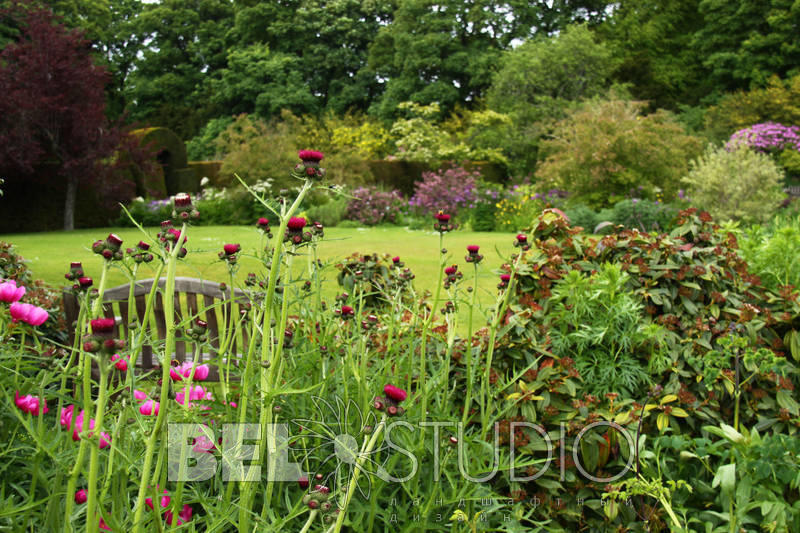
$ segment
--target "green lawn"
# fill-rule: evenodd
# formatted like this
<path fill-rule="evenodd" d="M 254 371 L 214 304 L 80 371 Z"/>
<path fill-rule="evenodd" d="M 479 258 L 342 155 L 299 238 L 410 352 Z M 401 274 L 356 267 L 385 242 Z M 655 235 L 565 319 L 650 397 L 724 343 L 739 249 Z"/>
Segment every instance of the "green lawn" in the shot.
<path fill-rule="evenodd" d="M 354 252 L 397 254 L 416 275 L 415 286 L 419 290 L 434 290 L 437 277 L 439 238 L 437 233 L 394 227 L 363 228 L 325 228 L 325 238 L 318 248 L 322 261 L 336 261 Z M 91 243 L 115 231 L 123 240 L 123 248 L 133 246 L 144 237 L 137 228 L 97 228 L 92 230 L 4 235 L 0 235 L 0 241 L 11 242 L 27 261 L 35 276 L 57 286 L 65 284 L 64 274 L 68 271 L 70 261 L 81 261 L 87 275 L 95 278 L 97 285 L 103 259 L 90 251 Z M 178 275 L 221 281 L 227 281 L 227 267 L 216 257 L 224 243 L 240 243 L 243 249 L 238 277 L 240 281 L 250 272 L 260 273 L 263 268 L 253 255 L 260 242 L 260 235 L 254 227 L 236 226 L 206 226 L 189 228 L 188 255 L 178 270 Z M 492 302 L 496 292 L 497 276 L 491 272 L 502 263 L 497 249 L 507 258 L 514 251 L 512 234 L 457 231 L 445 236 L 445 244 L 450 256 L 448 262 L 459 265 L 465 276 L 465 287 L 471 282 L 472 266 L 464 262 L 467 244 L 479 244 L 485 258 L 479 269 L 479 298 L 484 307 Z M 338 289 L 335 279 L 337 271 L 332 265 L 327 272 L 324 292 L 326 298 L 332 296 Z M 111 272 L 108 288 L 127 282 L 124 274 L 116 269 Z M 302 276 L 302 269 L 307 267 L 306 257 L 296 259 L 295 275 Z M 145 267 L 139 277 L 147 277 L 151 267 Z M 158 228 L 148 228 L 151 235 L 157 234 Z"/>

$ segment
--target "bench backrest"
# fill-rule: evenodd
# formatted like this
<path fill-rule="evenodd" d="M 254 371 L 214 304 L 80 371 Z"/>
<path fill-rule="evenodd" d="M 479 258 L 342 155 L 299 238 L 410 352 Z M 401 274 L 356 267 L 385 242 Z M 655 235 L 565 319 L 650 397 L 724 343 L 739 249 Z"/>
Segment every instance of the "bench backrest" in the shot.
<path fill-rule="evenodd" d="M 174 307 L 176 325 L 186 317 L 199 317 L 208 323 L 208 339 L 215 352 L 219 349 L 219 325 L 225 317 L 230 321 L 231 312 L 235 313 L 234 320 L 240 320 L 238 303 L 247 301 L 246 292 L 236 288 L 233 293 L 236 303 L 231 297 L 231 288 L 221 291 L 219 283 L 195 278 L 177 277 L 175 281 Z M 128 317 L 128 301 L 131 284 L 125 284 L 106 290 L 103 296 L 103 313 L 105 317 L 118 319 L 115 334 L 116 338 L 127 339 L 130 324 L 134 321 L 142 327 L 141 321 L 145 312 L 147 298 L 155 279 L 136 280 L 134 289 L 135 309 L 136 316 Z M 149 331 L 146 337 L 163 341 L 166 336 L 166 324 L 162 291 L 156 293 L 150 323 L 144 325 Z M 73 335 L 79 312 L 79 304 L 75 295 L 67 289 L 62 295 L 67 322 Z M 134 367 L 145 373 L 153 368 L 153 345 L 145 344 Z M 182 361 L 192 357 L 193 344 L 178 340 L 172 358 Z M 232 341 L 232 346 L 228 353 L 238 356 L 246 351 L 248 340 L 243 327 L 240 335 Z M 215 363 L 211 368 L 208 380 L 215 381 L 219 379 L 218 369 Z M 201 353 L 200 361 L 215 357 L 214 353 Z M 165 286 L 165 277 L 158 280 L 160 290 Z M 185 327 L 179 328 L 177 339 L 183 329 L 192 328 L 188 322 Z"/>

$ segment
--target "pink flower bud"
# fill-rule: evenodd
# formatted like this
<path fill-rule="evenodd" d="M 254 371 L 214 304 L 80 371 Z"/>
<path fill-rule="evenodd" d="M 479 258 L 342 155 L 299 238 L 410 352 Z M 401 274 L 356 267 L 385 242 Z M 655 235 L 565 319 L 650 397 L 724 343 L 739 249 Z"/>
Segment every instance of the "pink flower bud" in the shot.
<path fill-rule="evenodd" d="M 390 384 L 386 384 L 384 388 L 384 394 L 389 398 L 393 400 L 398 403 L 404 401 L 407 397 L 407 392 L 404 390 L 394 386 Z"/>
<path fill-rule="evenodd" d="M 80 489 L 75 493 L 74 498 L 76 504 L 84 504 L 88 500 L 87 493 L 85 489 Z"/>

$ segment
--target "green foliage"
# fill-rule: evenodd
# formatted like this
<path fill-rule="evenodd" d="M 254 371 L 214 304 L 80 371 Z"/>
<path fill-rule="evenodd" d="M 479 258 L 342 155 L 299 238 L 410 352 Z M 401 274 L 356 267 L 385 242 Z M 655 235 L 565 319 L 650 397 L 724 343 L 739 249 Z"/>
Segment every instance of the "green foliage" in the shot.
<path fill-rule="evenodd" d="M 593 100 L 576 110 L 555 126 L 552 139 L 545 141 L 543 145 L 547 157 L 537 171 L 536 176 L 550 186 L 568 190 L 573 198 L 593 207 L 612 205 L 623 198 L 630 189 L 642 186 L 645 197 L 655 198 L 656 191 L 673 198 L 677 191 L 680 177 L 686 173 L 689 160 L 700 152 L 701 140 L 686 134 L 670 113 L 660 111 L 643 117 L 643 103 L 619 100 Z"/>
<path fill-rule="evenodd" d="M 500 68 L 495 75 L 487 95 L 488 104 L 491 109 L 510 115 L 514 126 L 504 130 L 505 136 L 497 141 L 509 156 L 512 172 L 522 174 L 534 170 L 541 139 L 546 136 L 553 122 L 563 118 L 575 102 L 601 94 L 607 89 L 615 61 L 611 49 L 604 44 L 596 42 L 594 34 L 584 24 L 570 27 L 556 37 L 543 37 L 527 41 L 520 46 L 503 53 Z"/>
<path fill-rule="evenodd" d="M 216 144 L 217 139 L 234 121 L 233 117 L 223 117 L 210 120 L 195 137 L 186 142 L 186 146 L 187 156 L 189 161 L 203 161 L 212 160 L 218 158 L 218 148 Z"/>
<path fill-rule="evenodd" d="M 781 79 L 777 76 L 771 76 L 765 87 L 757 88 L 747 91 L 739 91 L 724 95 L 717 104 L 709 108 L 705 116 L 705 124 L 708 135 L 718 142 L 724 140 L 737 131 L 759 123 L 772 122 L 791 125 L 800 123 L 800 74 L 787 79 Z"/>
<path fill-rule="evenodd" d="M 741 220 L 751 222 L 762 222 L 770 219 L 783 199 L 782 186 L 784 176 L 782 171 L 769 156 L 752 150 L 745 146 L 739 146 L 728 148 L 715 147 L 710 145 L 704 154 L 692 162 L 689 173 L 680 181 L 688 185 L 688 193 L 693 203 L 704 207 L 716 218 L 723 220 Z"/>
<path fill-rule="evenodd" d="M 581 203 L 568 206 L 564 211 L 568 218 L 571 226 L 576 227 L 582 227 L 587 233 L 593 233 L 597 225 L 602 221 L 598 213 L 586 205 Z"/>
<path fill-rule="evenodd" d="M 592 394 L 621 393 L 625 397 L 639 397 L 649 381 L 642 359 L 636 355 L 648 341 L 649 335 L 642 317 L 643 304 L 628 287 L 630 275 L 622 272 L 618 264 L 603 264 L 596 273 L 588 277 L 577 271 L 569 272 L 554 284 L 548 304 L 545 308 L 548 320 L 548 330 L 553 354 L 561 358 L 569 357 L 575 360 L 576 366 L 584 380 L 585 389 Z"/>
<path fill-rule="evenodd" d="M 678 212 L 677 208 L 660 202 L 633 198 L 620 201 L 614 205 L 611 213 L 610 222 L 629 228 L 637 229 L 645 232 L 650 231 L 663 232 L 672 230 L 674 220 Z"/>
<path fill-rule="evenodd" d="M 6 242 L 0 241 L 0 280 L 13 280 L 17 281 L 19 285 L 27 285 L 32 279 L 31 273 L 23 257 L 17 253 L 13 244 Z"/>
<path fill-rule="evenodd" d="M 285 109 L 297 114 L 313 113 L 318 111 L 318 100 L 304 83 L 299 67 L 303 60 L 295 55 L 271 52 L 266 44 L 254 44 L 244 48 L 230 50 L 227 59 L 227 67 L 221 70 L 219 80 L 212 83 L 213 91 L 213 101 L 222 108 L 230 110 L 235 114 L 253 113 L 266 120 L 279 114 Z"/>
<path fill-rule="evenodd" d="M 596 29 L 619 60 L 613 78 L 619 82 L 629 84 L 632 95 L 637 99 L 650 101 L 653 108 L 665 108 L 677 111 L 681 105 L 697 105 L 708 93 L 711 85 L 705 74 L 702 62 L 703 56 L 691 46 L 695 33 L 705 22 L 699 11 L 699 0 L 662 0 L 658 2 L 625 1 L 618 3 L 613 15 Z"/>
<path fill-rule="evenodd" d="M 330 227 L 338 225 L 345 217 L 350 199 L 344 195 L 331 199 L 327 202 L 307 208 L 305 212 L 308 217 L 311 221 L 319 221 L 326 227 Z"/>
<path fill-rule="evenodd" d="M 740 248 L 741 253 L 753 273 L 759 276 L 763 284 L 773 290 L 778 290 L 779 286 L 788 285 L 800 287 L 800 235 L 800 217 L 786 218 L 778 217 L 769 225 L 754 225 L 743 231 L 739 238 Z"/>

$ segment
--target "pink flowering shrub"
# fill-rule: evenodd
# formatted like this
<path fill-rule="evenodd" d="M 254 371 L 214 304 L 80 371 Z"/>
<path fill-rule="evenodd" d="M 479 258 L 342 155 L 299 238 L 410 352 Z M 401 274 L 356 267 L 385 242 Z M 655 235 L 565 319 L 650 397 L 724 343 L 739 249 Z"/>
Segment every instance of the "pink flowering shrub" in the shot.
<path fill-rule="evenodd" d="M 470 172 L 459 166 L 444 169 L 440 169 L 435 172 L 423 172 L 422 181 L 415 183 L 415 193 L 409 202 L 409 206 L 422 214 L 429 215 L 443 210 L 454 215 L 458 214 L 459 209 L 474 207 L 478 198 L 478 181 L 480 177 L 480 172 Z"/>
<path fill-rule="evenodd" d="M 365 186 L 355 189 L 352 193 L 352 198 L 347 207 L 345 219 L 356 221 L 365 226 L 371 226 L 386 222 L 395 224 L 402 204 L 402 198 L 398 190 L 384 191 L 374 186 Z"/>
<path fill-rule="evenodd" d="M 767 122 L 753 125 L 748 128 L 742 129 L 734 133 L 726 145 L 726 148 L 730 149 L 742 143 L 758 151 L 769 153 L 778 152 L 788 149 L 800 151 L 800 127 L 796 126 L 787 126 L 777 123 Z"/>

